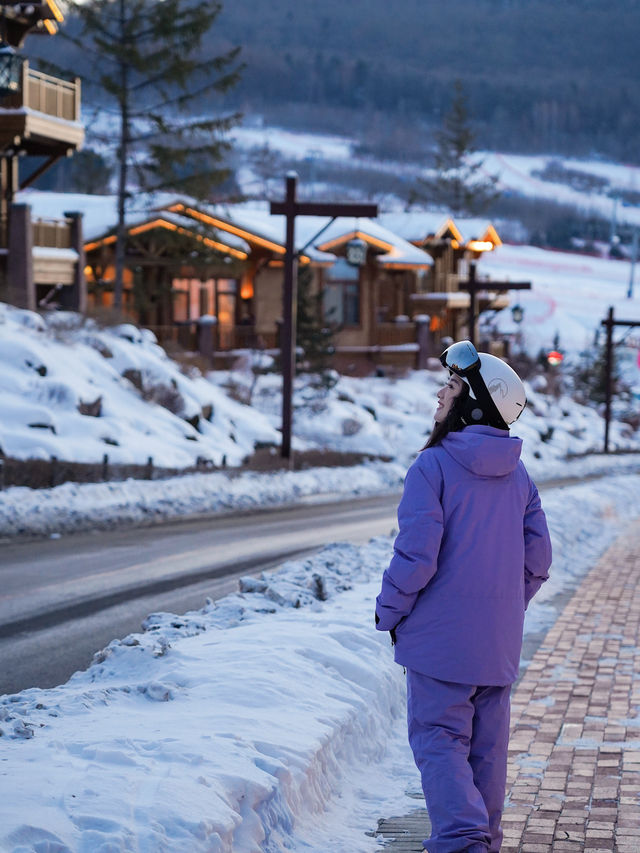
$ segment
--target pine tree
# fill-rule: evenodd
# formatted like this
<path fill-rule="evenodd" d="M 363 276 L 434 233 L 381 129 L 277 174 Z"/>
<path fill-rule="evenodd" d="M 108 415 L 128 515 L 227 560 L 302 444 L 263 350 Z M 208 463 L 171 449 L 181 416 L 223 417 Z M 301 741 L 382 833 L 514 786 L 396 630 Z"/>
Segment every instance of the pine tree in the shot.
<path fill-rule="evenodd" d="M 477 158 L 474 145 L 475 135 L 471 126 L 467 98 L 461 80 L 454 82 L 454 94 L 450 110 L 444 117 L 441 129 L 434 134 L 437 146 L 434 156 L 434 166 L 437 174 L 433 179 L 421 178 L 412 190 L 410 204 L 418 200 L 445 207 L 454 215 L 474 215 L 484 212 L 501 194 L 496 190 L 497 178 L 492 176 L 487 177 L 482 175 L 483 161 Z"/>
<path fill-rule="evenodd" d="M 298 273 L 296 336 L 297 355 L 296 372 L 309 374 L 315 377 L 315 387 L 327 390 L 334 386 L 337 380 L 334 372 L 331 368 L 331 359 L 335 349 L 333 342 L 334 330 L 324 319 L 322 308 L 322 293 L 313 291 L 313 275 L 309 267 L 299 266 Z"/>
<path fill-rule="evenodd" d="M 73 35 L 71 28 L 64 36 L 79 49 L 92 55 L 95 72 L 82 80 L 87 88 L 96 90 L 105 106 L 117 115 L 118 207 L 114 308 L 121 309 L 126 234 L 125 223 L 126 201 L 134 183 L 140 191 L 178 190 L 200 198 L 208 198 L 213 189 L 229 176 L 221 164 L 229 145 L 220 135 L 238 123 L 239 116 L 208 118 L 195 117 L 190 111 L 196 105 L 200 112 L 204 102 L 210 115 L 212 94 L 225 92 L 237 82 L 242 69 L 238 47 L 213 57 L 200 47 L 223 6 L 219 2 L 203 5 L 186 0 L 70 0 L 69 6 L 80 21 L 80 30 Z M 103 141 L 114 141 L 112 135 Z"/>

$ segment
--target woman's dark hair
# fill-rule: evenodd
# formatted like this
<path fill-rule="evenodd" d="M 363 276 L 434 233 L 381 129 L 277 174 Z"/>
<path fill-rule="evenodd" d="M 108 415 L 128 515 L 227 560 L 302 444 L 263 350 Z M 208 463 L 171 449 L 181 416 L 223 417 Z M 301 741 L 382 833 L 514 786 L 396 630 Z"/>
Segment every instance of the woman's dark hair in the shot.
<path fill-rule="evenodd" d="M 430 436 L 427 442 L 422 449 L 426 449 L 438 445 L 448 433 L 453 432 L 461 431 L 466 425 L 462 418 L 462 412 L 464 407 L 464 403 L 470 390 L 465 382 L 459 395 L 454 399 L 449 412 L 443 421 L 435 424 Z"/>

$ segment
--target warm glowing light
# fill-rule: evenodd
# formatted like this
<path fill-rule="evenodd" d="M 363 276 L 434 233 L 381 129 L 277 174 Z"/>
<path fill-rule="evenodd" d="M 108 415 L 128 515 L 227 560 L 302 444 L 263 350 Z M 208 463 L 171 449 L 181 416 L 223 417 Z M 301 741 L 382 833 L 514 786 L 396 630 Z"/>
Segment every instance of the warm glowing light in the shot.
<path fill-rule="evenodd" d="M 496 248 L 502 245 L 502 242 L 494 226 L 490 224 L 485 233 L 483 237 L 483 240 L 492 242 Z"/>
<path fill-rule="evenodd" d="M 432 264 L 426 263 L 410 263 L 386 261 L 379 262 L 380 267 L 391 270 L 406 271 L 422 269 L 430 269 Z"/>
<path fill-rule="evenodd" d="M 459 240 L 453 239 L 451 241 L 451 247 L 454 249 L 458 249 L 460 246 Z"/>
<path fill-rule="evenodd" d="M 453 239 L 457 240 L 460 244 L 464 242 L 463 236 L 451 218 L 448 218 L 434 235 L 434 239 L 442 239 L 449 233 Z"/>
<path fill-rule="evenodd" d="M 54 0 L 46 0 L 46 4 L 51 11 L 56 21 L 63 23 L 64 17 L 61 11 Z"/>
<path fill-rule="evenodd" d="M 129 229 L 129 235 L 134 236 L 157 228 L 161 228 L 190 237 L 219 252 L 230 255 L 240 260 L 246 260 L 248 256 L 245 252 L 225 245 L 208 237 L 204 237 L 189 230 L 178 226 L 163 219 L 157 219 Z M 116 237 L 114 235 L 84 245 L 85 251 L 91 251 L 102 245 L 106 245 L 115 242 Z"/>
<path fill-rule="evenodd" d="M 318 248 L 321 251 L 330 251 L 335 247 L 347 243 L 351 240 L 356 239 L 362 240 L 369 245 L 382 249 L 386 252 L 392 251 L 393 245 L 378 238 L 373 237 L 365 232 L 358 230 L 353 231 L 319 245 Z"/>
<path fill-rule="evenodd" d="M 168 230 L 176 232 L 180 229 L 175 224 L 166 222 L 165 220 L 158 219 L 129 229 L 129 234 L 132 236 L 160 227 L 162 227 Z"/>
<path fill-rule="evenodd" d="M 494 248 L 494 243 L 490 241 L 472 240 L 468 242 L 466 248 L 471 251 L 476 252 L 492 251 Z"/>
<path fill-rule="evenodd" d="M 269 249 L 280 254 L 284 254 L 286 250 L 284 246 L 268 240 L 217 218 L 180 203 L 178 203 L 166 209 L 172 212 L 183 212 L 194 218 L 219 229 L 240 237 L 248 242 L 256 244 Z"/>
<path fill-rule="evenodd" d="M 56 24 L 50 19 L 45 18 L 42 22 L 45 28 L 49 34 L 53 35 L 57 33 L 58 29 Z"/>
<path fill-rule="evenodd" d="M 252 281 L 246 281 L 242 283 L 240 290 L 240 298 L 244 300 L 251 299 L 254 295 L 254 289 Z"/>
<path fill-rule="evenodd" d="M 85 243 L 84 248 L 85 252 L 92 251 L 97 248 L 101 246 L 108 245 L 116 242 L 116 235 L 112 235 L 86 244 Z"/>

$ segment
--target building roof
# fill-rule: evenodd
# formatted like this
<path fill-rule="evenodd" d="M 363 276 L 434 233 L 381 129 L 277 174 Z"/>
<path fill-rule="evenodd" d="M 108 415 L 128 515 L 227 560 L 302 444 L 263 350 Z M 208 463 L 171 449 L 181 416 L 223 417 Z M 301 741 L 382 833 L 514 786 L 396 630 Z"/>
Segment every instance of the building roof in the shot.
<path fill-rule="evenodd" d="M 185 229 L 191 232 L 195 221 L 212 229 L 213 233 L 208 236 L 233 254 L 237 251 L 247 254 L 255 247 L 261 247 L 278 255 L 285 255 L 285 216 L 270 214 L 268 202 L 204 205 L 190 198 L 170 193 L 135 196 L 126 214 L 127 227 L 131 229 L 154 228 Z M 426 269 L 434 263 L 425 250 L 408 241 L 406 234 L 428 234 L 429 227 L 440 228 L 447 219 L 439 214 L 411 213 L 383 214 L 377 219 L 342 217 L 336 218 L 300 216 L 296 220 L 296 249 L 314 264 L 332 264 L 335 260 L 333 249 L 344 246 L 350 239 L 361 239 L 378 250 L 377 264 L 388 269 Z M 24 190 L 18 194 L 16 200 L 31 205 L 33 218 L 62 218 L 66 212 L 75 211 L 83 213 L 83 234 L 86 243 L 91 244 L 97 241 L 112 241 L 117 215 L 117 197 Z"/>
<path fill-rule="evenodd" d="M 465 245 L 472 241 L 490 241 L 495 246 L 501 245 L 501 241 L 493 224 L 488 220 L 482 218 L 466 217 L 451 217 L 444 213 L 435 213 L 431 211 L 399 211 L 380 214 L 377 221 L 409 242 L 416 244 L 422 244 L 430 237 L 442 237 L 449 231 L 456 240 Z"/>

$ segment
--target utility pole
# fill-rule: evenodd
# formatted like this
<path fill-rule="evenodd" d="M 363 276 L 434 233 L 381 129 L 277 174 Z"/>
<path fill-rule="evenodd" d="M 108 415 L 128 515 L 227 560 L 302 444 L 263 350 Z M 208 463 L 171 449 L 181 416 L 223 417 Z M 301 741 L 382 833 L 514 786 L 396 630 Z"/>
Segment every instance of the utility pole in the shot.
<path fill-rule="evenodd" d="M 630 269 L 630 273 L 627 294 L 627 298 L 631 299 L 633 295 L 635 268 L 638 255 L 638 228 L 637 226 L 633 228 L 632 241 L 632 251 Z"/>
<path fill-rule="evenodd" d="M 459 283 L 460 289 L 468 291 L 470 297 L 469 302 L 468 324 L 469 326 L 469 341 L 476 346 L 475 336 L 476 316 L 476 293 L 480 290 L 485 290 L 495 292 L 506 292 L 512 290 L 531 290 L 531 282 L 499 282 L 491 280 L 478 282 L 476 278 L 476 263 L 470 263 L 468 281 Z"/>
<path fill-rule="evenodd" d="M 295 374 L 297 294 L 296 272 L 297 258 L 295 247 L 295 217 L 302 215 L 334 218 L 341 217 L 361 217 L 372 218 L 378 216 L 378 205 L 372 204 L 331 203 L 298 202 L 296 198 L 297 186 L 297 173 L 288 172 L 285 181 L 285 198 L 283 202 L 271 202 L 270 213 L 274 215 L 284 215 L 286 219 L 286 236 L 284 266 L 283 309 L 283 321 L 280 345 L 283 377 L 282 404 L 282 438 L 281 457 L 291 460 L 292 412 L 293 381 Z"/>
<path fill-rule="evenodd" d="M 640 321 L 620 320 L 614 320 L 614 308 L 611 306 L 608 311 L 607 318 L 600 323 L 606 327 L 605 370 L 605 425 L 604 448 L 605 453 L 609 453 L 609 436 L 611 413 L 611 404 L 613 393 L 613 383 L 612 379 L 613 367 L 613 330 L 614 326 L 640 327 Z"/>

